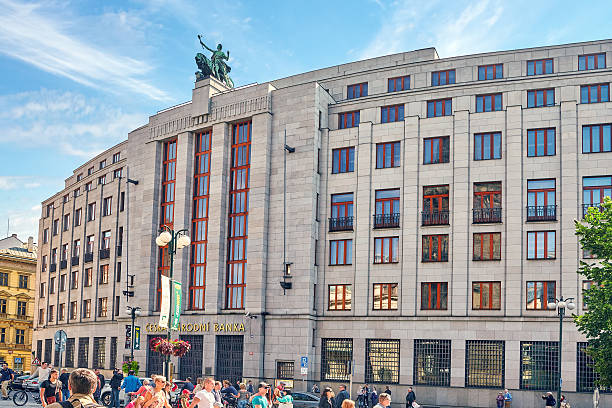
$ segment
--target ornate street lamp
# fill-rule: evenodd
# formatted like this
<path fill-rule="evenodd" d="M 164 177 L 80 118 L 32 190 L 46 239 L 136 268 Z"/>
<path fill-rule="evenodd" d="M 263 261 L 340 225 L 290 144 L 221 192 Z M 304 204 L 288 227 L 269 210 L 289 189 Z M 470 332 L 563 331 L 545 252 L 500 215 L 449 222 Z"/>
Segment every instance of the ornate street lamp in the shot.
<path fill-rule="evenodd" d="M 574 298 L 570 298 L 564 299 L 562 295 L 559 299 L 555 299 L 556 302 L 548 303 L 547 307 L 552 310 L 556 308 L 559 318 L 559 334 L 558 357 L 557 399 L 557 408 L 560 408 L 561 401 L 562 375 L 561 367 L 562 361 L 562 347 L 563 325 L 563 320 L 565 313 L 566 308 L 571 311 L 577 307 L 574 302 Z"/>

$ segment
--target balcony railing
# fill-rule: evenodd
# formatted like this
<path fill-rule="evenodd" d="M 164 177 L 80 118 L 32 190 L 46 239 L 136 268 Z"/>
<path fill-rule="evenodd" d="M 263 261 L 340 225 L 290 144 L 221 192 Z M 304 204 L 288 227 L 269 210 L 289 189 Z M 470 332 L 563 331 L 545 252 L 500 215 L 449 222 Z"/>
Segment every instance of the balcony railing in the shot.
<path fill-rule="evenodd" d="M 527 221 L 556 221 L 557 217 L 556 218 L 557 205 L 550 205 L 548 206 L 527 206 Z"/>
<path fill-rule="evenodd" d="M 449 210 L 444 210 L 442 211 L 422 211 L 421 216 L 422 214 L 422 226 L 441 225 L 449 225 Z"/>
<path fill-rule="evenodd" d="M 33 317 L 25 315 L 19 315 L 19 314 L 14 317 L 18 320 L 23 320 L 25 321 L 33 319 Z"/>
<path fill-rule="evenodd" d="M 398 228 L 400 225 L 400 213 L 395 213 L 393 214 L 376 214 L 372 217 L 374 217 L 374 229 L 393 228 Z"/>
<path fill-rule="evenodd" d="M 55 272 L 57 268 L 57 264 L 53 263 L 49 265 L 49 268 L 50 272 Z"/>
<path fill-rule="evenodd" d="M 589 208 L 594 208 L 601 212 L 602 210 L 602 208 L 600 204 L 583 204 L 582 207 L 582 215 L 583 219 L 585 217 L 587 213 Z"/>
<path fill-rule="evenodd" d="M 120 245 L 116 247 L 116 255 L 117 257 L 122 256 L 122 245 Z"/>
<path fill-rule="evenodd" d="M 79 265 L 79 263 L 80 257 L 78 256 L 73 256 L 71 259 L 71 266 L 75 266 Z"/>
<path fill-rule="evenodd" d="M 502 207 L 495 207 L 493 208 L 487 208 L 473 209 L 473 224 L 496 223 L 502 223 Z"/>
<path fill-rule="evenodd" d="M 106 259 L 110 257 L 110 249 L 100 249 L 99 254 L 100 259 Z"/>
<path fill-rule="evenodd" d="M 329 218 L 329 232 L 346 231 L 353 231 L 353 216 L 349 217 Z"/>
<path fill-rule="evenodd" d="M 93 252 L 89 252 L 91 253 L 85 253 L 84 256 L 84 262 L 92 262 L 93 260 Z"/>
<path fill-rule="evenodd" d="M 67 267 L 67 259 L 65 259 L 60 261 L 60 269 L 66 269 Z"/>

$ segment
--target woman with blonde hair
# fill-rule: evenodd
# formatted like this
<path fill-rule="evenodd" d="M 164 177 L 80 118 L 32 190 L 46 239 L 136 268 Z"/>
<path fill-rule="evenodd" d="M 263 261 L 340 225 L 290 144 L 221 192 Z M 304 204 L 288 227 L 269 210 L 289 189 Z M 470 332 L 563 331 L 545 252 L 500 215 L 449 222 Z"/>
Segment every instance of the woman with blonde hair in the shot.
<path fill-rule="evenodd" d="M 342 404 L 341 407 L 342 408 L 355 408 L 355 403 L 354 401 L 349 399 L 345 399 Z"/>

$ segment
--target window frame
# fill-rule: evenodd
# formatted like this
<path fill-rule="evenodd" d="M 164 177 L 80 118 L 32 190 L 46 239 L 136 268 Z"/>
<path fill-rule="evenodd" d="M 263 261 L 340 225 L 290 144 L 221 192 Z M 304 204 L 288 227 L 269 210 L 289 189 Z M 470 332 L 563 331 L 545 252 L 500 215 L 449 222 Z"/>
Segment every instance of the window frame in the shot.
<path fill-rule="evenodd" d="M 527 260 L 556 260 L 556 230 L 537 230 L 535 231 L 527 231 Z M 538 249 L 538 233 L 544 233 L 544 257 L 537 257 Z M 553 233 L 554 239 L 554 248 L 555 252 L 553 257 L 548 257 L 548 253 L 549 241 L 548 237 L 550 233 Z M 530 236 L 535 236 L 534 247 L 533 253 L 535 257 L 529 257 L 530 247 Z"/>
<path fill-rule="evenodd" d="M 604 69 L 607 67 L 607 63 L 606 59 L 607 57 L 605 52 L 601 53 L 594 53 L 579 55 L 578 58 L 578 71 L 586 71 L 600 69 Z M 589 57 L 593 57 L 593 62 L 594 68 L 588 68 L 588 61 Z M 599 58 L 603 55 L 603 67 L 598 67 L 599 63 Z M 585 67 L 581 68 L 581 59 L 584 66 Z"/>
<path fill-rule="evenodd" d="M 390 142 L 376 143 L 376 169 L 396 168 L 401 166 L 402 157 L 401 152 L 401 141 L 394 141 Z M 390 166 L 386 166 L 387 145 L 390 145 Z M 382 156 L 380 161 L 383 163 L 379 163 L 379 151 L 382 151 Z M 399 151 L 397 159 L 397 164 L 396 161 L 396 149 Z"/>
<path fill-rule="evenodd" d="M 389 77 L 387 82 L 388 88 L 387 92 L 389 93 L 394 92 L 399 92 L 401 91 L 410 90 L 410 75 L 405 75 L 407 76 L 401 76 L 390 78 Z M 398 82 L 401 83 L 401 89 L 396 89 L 398 88 L 397 86 Z M 393 82 L 393 90 L 391 86 L 391 85 Z M 406 88 L 406 81 L 408 86 Z"/>
<path fill-rule="evenodd" d="M 483 113 L 499 111 L 503 110 L 503 92 L 496 92 L 498 93 L 493 93 L 476 95 L 476 113 Z M 490 109 L 487 110 L 487 99 L 490 99 Z M 497 99 L 499 96 L 499 110 L 498 108 Z"/>
<path fill-rule="evenodd" d="M 545 75 L 554 73 L 554 59 L 552 58 L 546 58 L 542 59 L 538 59 L 528 60 L 527 63 L 527 68 L 526 72 L 527 76 L 530 76 Z M 542 73 L 538 74 L 537 71 L 537 66 L 538 62 L 542 64 Z M 547 69 L 547 62 L 550 61 L 551 63 L 551 71 L 546 73 Z M 533 64 L 533 73 L 529 74 L 529 68 L 530 64 Z"/>
<path fill-rule="evenodd" d="M 500 79 L 504 79 L 503 72 L 503 63 L 499 63 L 495 64 L 491 64 L 483 65 L 478 66 L 478 80 L 480 81 Z M 491 68 L 493 72 L 493 78 L 487 78 L 487 73 Z M 483 71 L 483 76 L 481 79 L 481 68 Z M 498 72 L 501 72 L 500 76 L 497 76 Z"/>
<path fill-rule="evenodd" d="M 552 88 L 531 89 L 527 91 L 527 108 L 535 108 L 555 106 L 555 100 L 556 94 L 555 96 L 556 91 L 554 87 Z M 548 98 L 550 90 L 552 93 L 552 103 L 549 103 Z M 538 96 L 541 92 L 542 98 L 542 102 L 540 105 L 538 102 Z M 533 103 L 530 103 L 530 96 L 533 95 L 532 100 L 533 98 Z"/>
<path fill-rule="evenodd" d="M 328 284 L 328 304 L 327 311 L 348 311 L 352 310 L 352 291 L 351 284 Z M 341 293 L 342 293 L 341 305 L 339 306 L 338 290 L 340 288 L 342 289 Z M 334 289 L 334 306 L 332 309 L 332 286 Z M 347 304 L 347 293 L 350 299 Z"/>
<path fill-rule="evenodd" d="M 612 123 L 603 123 L 601 124 L 591 124 L 582 126 L 582 154 L 590 154 L 605 153 L 612 152 Z M 599 149 L 598 151 L 593 151 L 593 131 L 594 127 L 598 129 L 599 137 L 598 143 Z M 585 151 L 585 130 L 589 130 L 589 141 L 588 145 L 589 151 Z M 605 150 L 606 144 L 604 130 L 607 126 L 609 128 L 607 145 L 610 150 Z"/>
<path fill-rule="evenodd" d="M 368 82 L 360 82 L 362 83 L 350 84 L 352 85 L 347 85 L 347 99 L 355 99 L 368 96 Z M 357 96 L 356 92 L 354 92 L 358 89 L 359 91 Z"/>
<path fill-rule="evenodd" d="M 345 129 L 349 128 L 358 127 L 360 123 L 360 110 L 354 110 L 356 111 L 343 112 L 338 114 L 338 129 Z"/>
<path fill-rule="evenodd" d="M 421 240 L 422 251 L 421 261 L 422 263 L 443 262 L 448 262 L 449 254 L 449 245 L 450 241 L 449 234 L 423 234 Z M 434 239 L 436 237 L 436 243 L 437 249 L 438 259 L 434 259 L 431 257 Z M 428 240 L 428 244 L 430 257 L 428 260 L 424 259 L 425 253 L 425 249 L 424 240 Z M 444 238 L 446 241 L 446 259 L 442 259 L 443 255 L 442 250 L 444 246 L 443 244 Z"/>
<path fill-rule="evenodd" d="M 525 283 L 526 293 L 525 291 L 526 301 L 526 310 L 543 311 L 549 311 L 548 306 L 549 299 L 548 298 L 549 284 L 553 283 L 554 287 L 554 294 L 553 299 L 557 298 L 556 297 L 557 288 L 556 281 L 528 281 Z M 542 302 L 542 306 L 538 308 L 537 305 L 538 284 L 541 284 L 543 287 L 542 291 L 543 297 Z M 533 286 L 534 300 L 534 307 L 529 307 L 529 288 L 530 284 L 534 284 Z"/>
<path fill-rule="evenodd" d="M 355 146 L 353 146 L 332 149 L 332 174 L 338 174 L 354 172 L 355 159 L 354 161 Z M 347 170 L 342 171 L 342 156 L 345 155 L 345 164 L 344 168 Z M 337 164 L 337 171 L 336 168 L 336 162 Z"/>
<path fill-rule="evenodd" d="M 404 116 L 405 104 L 396 104 L 394 105 L 389 105 L 381 107 L 381 123 L 391 123 L 395 122 L 404 121 Z"/>
<path fill-rule="evenodd" d="M 479 233 L 473 233 L 473 254 L 472 261 L 478 262 L 493 261 L 497 261 L 501 260 L 501 249 L 502 245 L 501 238 L 501 232 L 483 232 Z M 476 250 L 477 248 L 476 243 L 477 237 L 480 237 L 480 259 L 476 259 Z M 495 238 L 499 236 L 499 244 L 498 249 L 499 253 L 497 254 L 495 250 Z M 485 252 L 488 252 L 489 258 L 485 257 Z M 487 245 L 485 237 L 489 241 Z M 488 251 L 486 251 L 486 246 L 488 246 Z"/>
<path fill-rule="evenodd" d="M 421 295 L 420 310 L 448 310 L 448 282 L 421 282 Z M 432 298 L 431 294 L 435 284 L 436 292 L 436 305 L 432 307 Z M 423 299 L 424 295 L 424 288 L 428 287 L 428 292 L 427 307 L 424 307 L 424 303 Z M 446 296 L 445 307 L 442 307 L 443 299 L 443 294 L 447 295 Z M 446 288 L 445 293 L 443 290 L 444 286 Z"/>
<path fill-rule="evenodd" d="M 398 283 L 373 283 L 372 311 L 391 310 L 398 310 L 399 296 Z M 379 299 L 377 302 L 376 296 L 377 288 L 379 292 Z M 393 298 L 395 295 L 395 307 L 393 307 Z"/>
<path fill-rule="evenodd" d="M 472 310 L 501 310 L 501 281 L 472 281 L 472 292 L 471 290 L 472 298 Z M 488 285 L 489 299 L 489 306 L 483 305 L 483 292 L 484 285 Z M 479 294 L 479 306 L 475 305 L 475 300 L 474 298 L 475 294 L 474 290 L 477 285 L 480 291 Z M 498 299 L 498 307 L 494 307 L 494 296 L 496 295 Z"/>
<path fill-rule="evenodd" d="M 330 202 L 330 214 L 332 219 L 347 218 L 354 216 L 354 192 L 346 192 L 344 193 L 336 193 L 331 195 Z M 351 195 L 351 199 L 348 201 L 341 201 L 335 202 L 334 199 L 349 194 Z M 340 216 L 341 213 L 345 215 Z"/>
<path fill-rule="evenodd" d="M 393 236 L 389 237 L 374 237 L 374 264 L 392 264 L 399 263 L 399 236 Z M 385 243 L 388 248 L 388 257 L 389 261 L 384 261 L 384 255 Z M 397 252 L 394 254 L 394 246 Z M 378 250 L 380 248 L 380 255 L 379 257 Z"/>
<path fill-rule="evenodd" d="M 433 71 L 431 74 L 431 86 L 440 86 L 451 85 L 456 83 L 456 69 L 452 68 L 452 69 Z M 441 80 L 444 75 L 444 84 Z"/>
<path fill-rule="evenodd" d="M 554 127 L 547 128 L 527 129 L 527 157 L 539 157 L 556 156 L 556 128 Z M 543 131 L 544 141 L 543 145 L 544 149 L 544 154 L 538 154 L 538 132 Z M 549 149 L 549 133 L 552 132 L 553 140 L 553 151 L 550 155 L 548 151 Z M 535 137 L 533 145 L 534 149 L 533 154 L 530 154 L 530 141 L 532 136 Z"/>
<path fill-rule="evenodd" d="M 423 165 L 437 164 L 450 163 L 450 136 L 438 136 L 436 137 L 423 138 Z M 434 144 L 438 144 L 438 161 L 433 161 L 434 155 Z M 431 161 L 427 162 L 427 158 L 428 154 L 430 156 L 430 160 Z M 428 148 L 427 143 L 430 143 Z"/>
<path fill-rule="evenodd" d="M 580 104 L 589 104 L 606 102 L 610 102 L 610 83 L 599 83 L 593 84 L 581 85 L 580 90 Z M 591 94 L 594 87 L 597 92 L 597 101 L 591 101 Z M 604 101 L 602 98 L 603 95 L 602 90 L 603 87 L 606 87 L 606 98 Z M 583 98 L 583 93 L 586 88 L 587 92 L 586 98 L 586 103 Z"/>
<path fill-rule="evenodd" d="M 429 118 L 443 117 L 448 116 L 452 116 L 452 98 L 440 98 L 442 99 L 427 100 L 427 113 L 426 117 Z M 438 103 L 442 103 L 441 108 L 442 113 L 438 115 L 437 112 L 437 107 L 436 109 Z M 448 102 L 449 106 L 449 112 L 446 112 L 447 108 L 446 108 Z M 434 108 L 430 110 L 430 107 Z"/>
<path fill-rule="evenodd" d="M 329 240 L 330 244 L 329 246 L 330 250 L 329 261 L 329 266 L 341 266 L 352 265 L 352 239 L 342 239 L 338 240 Z M 339 250 L 340 246 L 339 242 L 342 242 L 343 259 L 343 263 L 338 263 L 339 258 L 338 256 L 340 252 Z M 332 263 L 332 252 L 335 245 L 336 258 L 336 263 Z"/>

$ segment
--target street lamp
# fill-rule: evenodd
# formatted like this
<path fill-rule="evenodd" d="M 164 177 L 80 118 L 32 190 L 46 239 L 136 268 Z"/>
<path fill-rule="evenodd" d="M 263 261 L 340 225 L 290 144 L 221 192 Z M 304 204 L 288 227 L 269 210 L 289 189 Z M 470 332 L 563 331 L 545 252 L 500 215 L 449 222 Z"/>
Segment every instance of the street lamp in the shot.
<path fill-rule="evenodd" d="M 131 350 L 130 361 L 134 361 L 134 351 L 135 329 L 135 321 L 136 317 L 141 315 L 141 308 L 136 306 L 137 307 L 133 307 L 128 305 L 126 308 L 126 314 L 132 315 L 131 316 L 131 342 L 130 340 L 131 346 Z"/>
<path fill-rule="evenodd" d="M 155 242 L 158 247 L 163 248 L 167 246 L 170 257 L 170 262 L 169 277 L 172 282 L 173 276 L 173 266 L 174 256 L 177 250 L 187 247 L 191 244 L 190 238 L 187 234 L 187 229 L 183 229 L 175 232 L 174 230 L 166 225 L 162 225 L 162 231 L 156 239 Z M 167 379 L 170 379 L 169 371 L 170 355 L 167 355 L 165 365 L 165 375 Z M 170 296 L 169 301 L 170 306 L 169 321 L 170 323 L 172 320 L 173 309 L 172 304 L 172 290 L 170 290 L 169 295 Z M 167 335 L 167 340 L 171 341 L 171 322 L 168 326 Z"/>
<path fill-rule="evenodd" d="M 552 310 L 556 308 L 559 318 L 559 334 L 558 357 L 557 400 L 557 408 L 560 408 L 561 401 L 562 375 L 561 371 L 562 357 L 562 346 L 563 324 L 563 319 L 565 315 L 565 309 L 573 310 L 577 307 L 574 302 L 574 298 L 570 298 L 564 299 L 562 295 L 559 299 L 555 299 L 555 302 L 548 303 L 547 307 Z"/>

